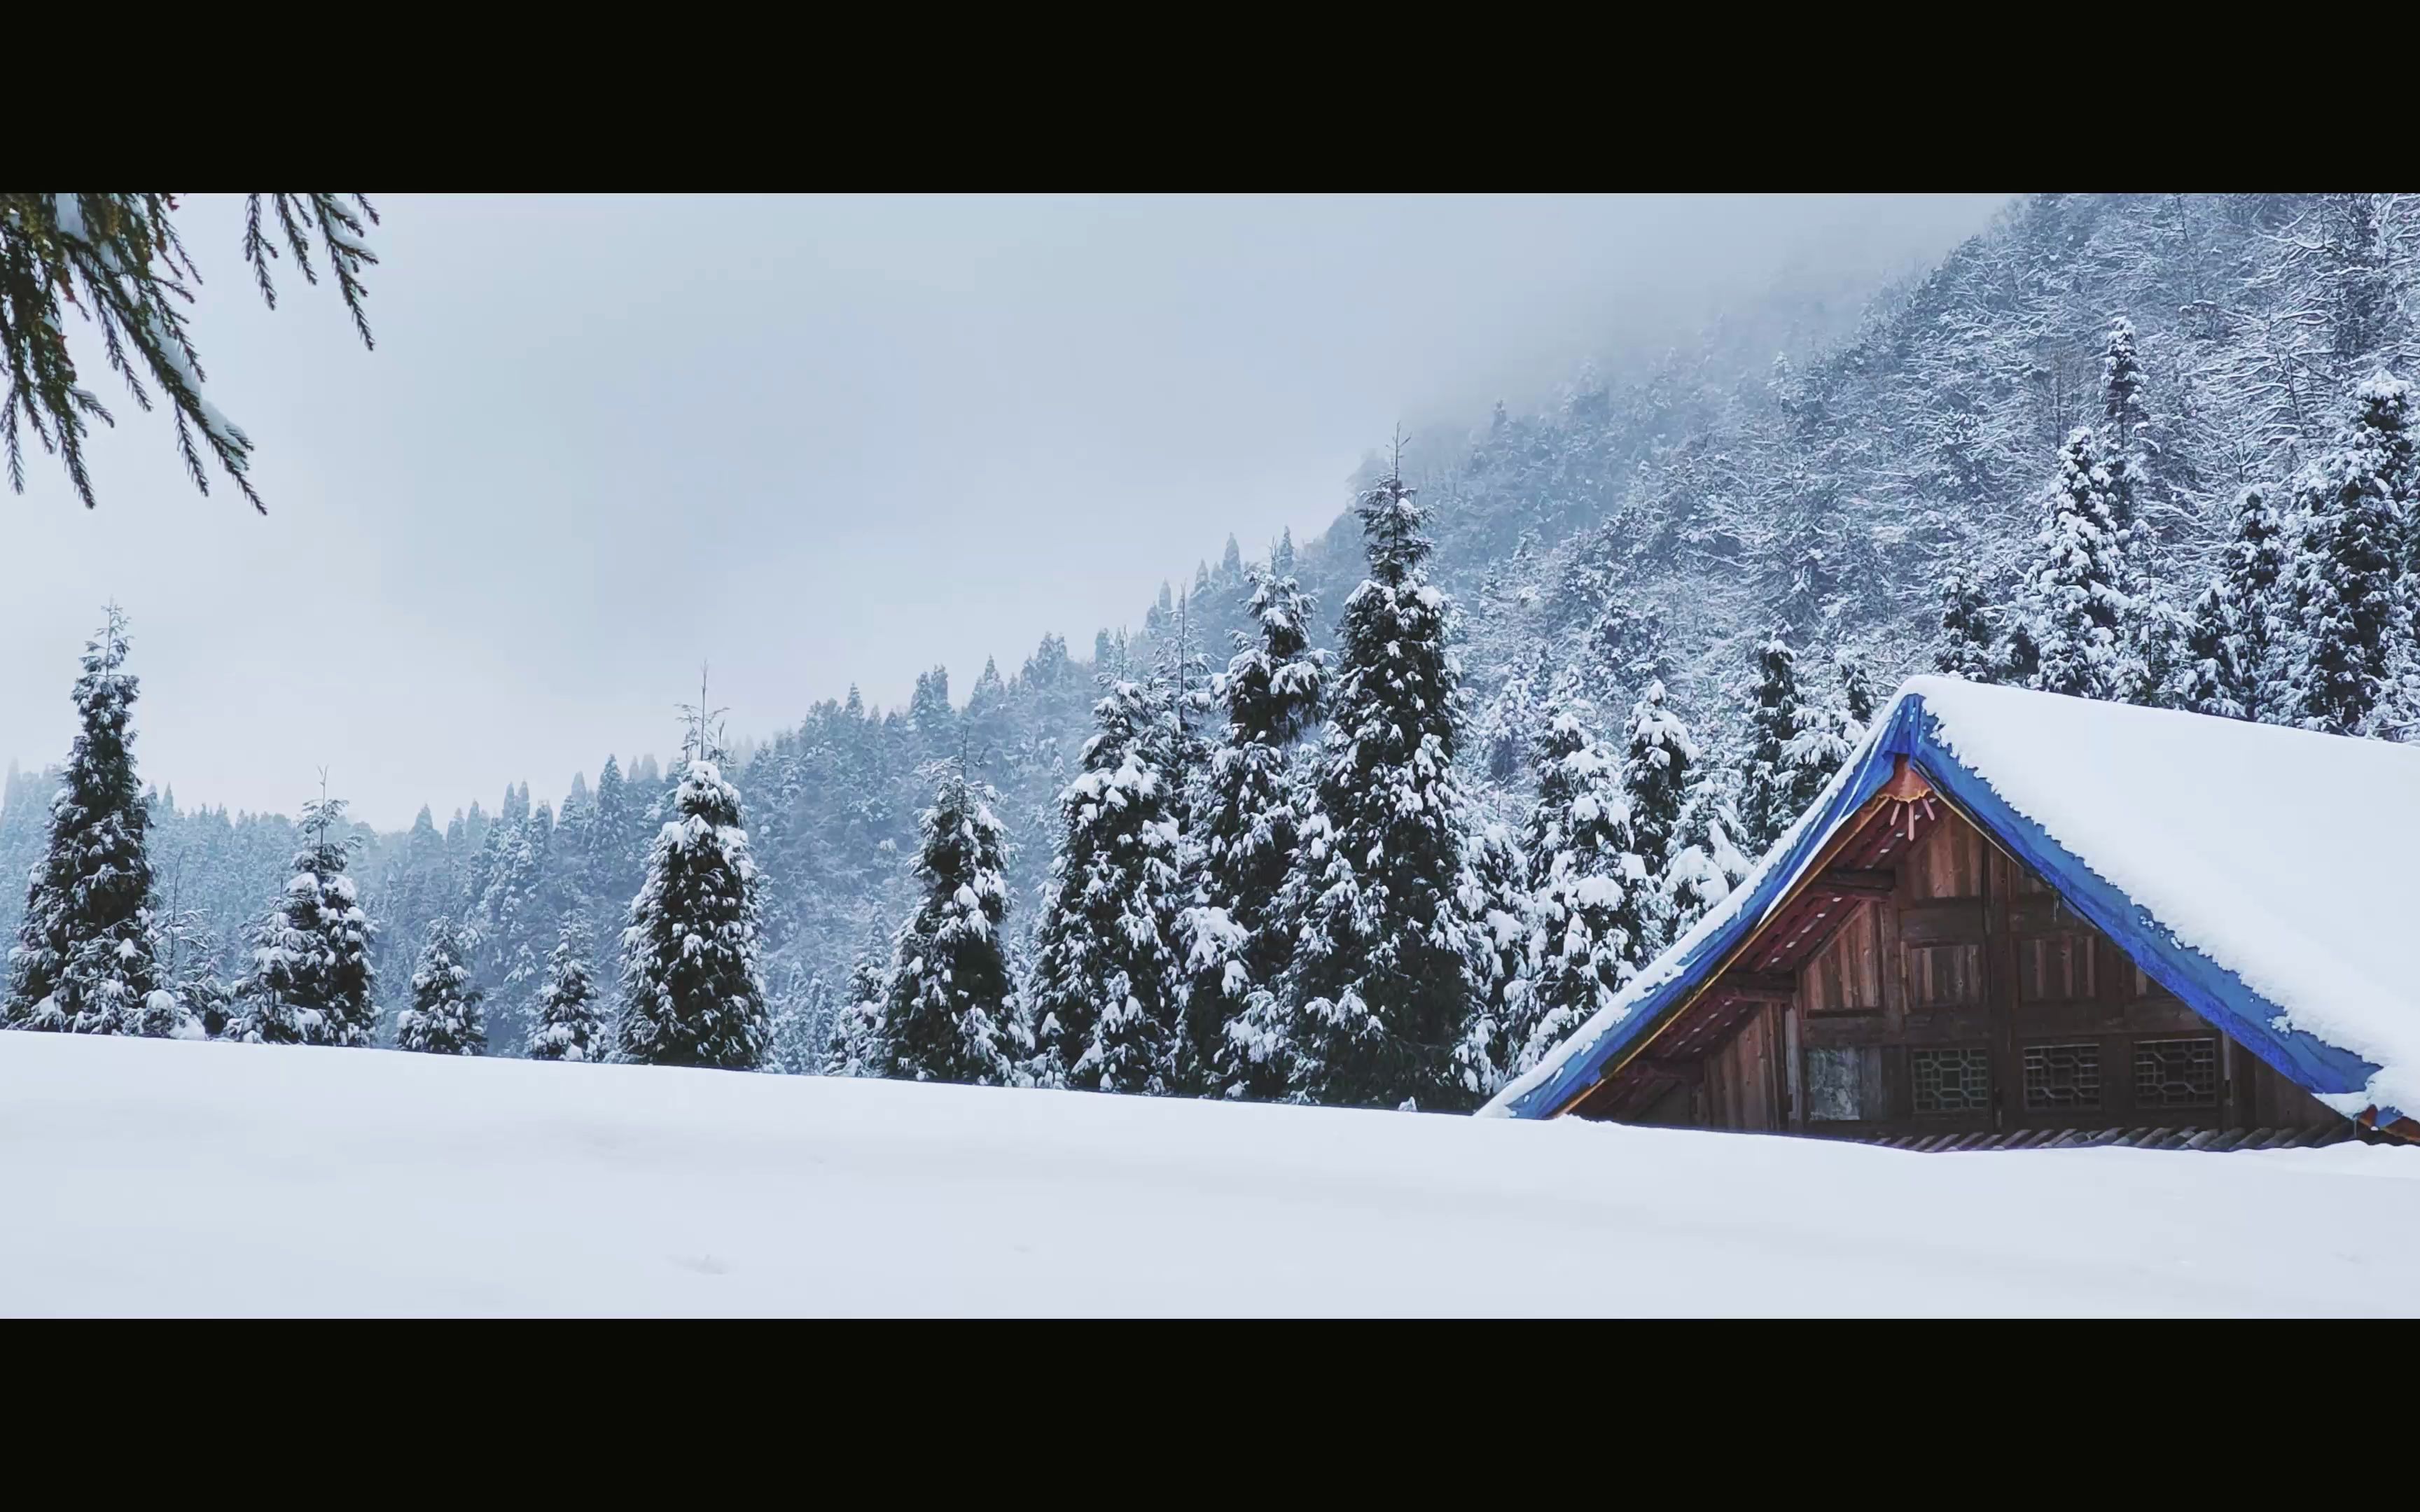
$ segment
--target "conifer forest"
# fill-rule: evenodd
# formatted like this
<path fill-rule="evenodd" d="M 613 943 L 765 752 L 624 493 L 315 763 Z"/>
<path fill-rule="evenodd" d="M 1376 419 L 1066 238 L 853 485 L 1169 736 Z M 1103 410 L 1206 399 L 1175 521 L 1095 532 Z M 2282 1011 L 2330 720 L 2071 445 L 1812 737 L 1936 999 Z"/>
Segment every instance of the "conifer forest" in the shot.
<path fill-rule="evenodd" d="M 381 831 L 353 816 L 339 774 L 278 814 L 189 804 L 143 756 L 147 628 L 139 605 L 93 606 L 86 652 L 55 676 L 78 720 L 70 749 L 20 753 L 0 794 L 0 1026 L 22 1031 L 171 1037 L 1435 1111 L 1473 1110 L 1587 1022 L 1723 898 L 1817 801 L 1908 675 L 1926 672 L 2390 741 L 2420 740 L 2419 199 L 2393 194 L 2024 195 L 1935 265 L 1819 313 L 1775 296 L 1658 353 L 1569 371 L 1552 396 L 1378 438 L 1316 537 L 1236 540 L 1192 566 L 1139 563 L 1131 623 L 926 671 L 892 707 L 850 691 L 801 710 L 720 709 L 710 667 L 681 723 L 638 730 L 579 773 L 497 771 L 487 801 Z M 175 420 L 194 480 L 247 479 L 251 441 L 201 399 L 191 347 L 124 262 L 171 232 L 156 196 L 88 196 L 75 216 L 0 195 L 0 232 L 72 269 L 72 302 L 105 306 Z M 91 502 L 75 444 L 85 416 L 31 322 L 43 294 L 1 263 L 12 475 L 60 451 Z M 268 196 L 254 265 L 293 285 L 326 277 L 357 318 L 372 218 L 356 196 Z M 107 230 L 97 200 L 137 201 Z"/>

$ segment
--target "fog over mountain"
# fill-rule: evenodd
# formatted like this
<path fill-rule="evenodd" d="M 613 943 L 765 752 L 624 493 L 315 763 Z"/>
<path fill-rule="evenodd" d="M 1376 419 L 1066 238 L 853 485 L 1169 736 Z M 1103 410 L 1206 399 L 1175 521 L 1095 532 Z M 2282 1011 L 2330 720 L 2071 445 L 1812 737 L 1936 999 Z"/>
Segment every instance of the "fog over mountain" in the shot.
<path fill-rule="evenodd" d="M 144 684 L 141 761 L 184 800 L 291 813 L 327 767 L 365 820 L 399 829 L 424 802 L 442 815 L 523 779 L 552 795 L 612 751 L 671 750 L 702 659 L 737 731 L 767 735 L 853 685 L 890 707 L 935 663 L 956 671 L 960 699 L 988 656 L 1011 667 L 1047 631 L 1086 648 L 1098 626 L 1136 625 L 1156 584 L 1218 554 L 1230 532 L 1257 553 L 1283 529 L 1306 540 L 1337 517 L 1353 468 L 1397 425 L 1477 424 L 1495 399 L 1543 405 L 1590 358 L 1614 374 L 1698 340 L 1718 317 L 1753 348 L 1838 334 L 1884 278 L 1929 262 L 1985 224 L 2000 194 L 1900 197 L 742 199 L 547 196 L 381 197 L 369 309 L 380 345 L 365 353 L 334 301 L 297 287 L 272 314 L 249 290 L 236 199 L 197 196 L 184 228 L 208 282 L 194 322 L 212 397 L 257 440 L 264 518 L 225 487 L 200 499 L 179 471 L 167 424 L 94 384 L 121 420 L 92 445 L 102 505 L 88 513 L 39 455 L 25 497 L 0 501 L 13 580 L 0 603 L 0 755 L 35 768 L 58 760 L 74 728 L 65 688 L 104 599 L 129 611 Z"/>

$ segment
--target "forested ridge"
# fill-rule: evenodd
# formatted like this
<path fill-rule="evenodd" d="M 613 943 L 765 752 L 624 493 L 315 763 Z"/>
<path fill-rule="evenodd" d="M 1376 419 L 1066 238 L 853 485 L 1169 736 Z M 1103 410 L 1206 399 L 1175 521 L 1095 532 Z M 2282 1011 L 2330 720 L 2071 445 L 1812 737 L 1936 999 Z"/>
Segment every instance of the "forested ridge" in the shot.
<path fill-rule="evenodd" d="M 337 988 L 261 985 L 306 927 L 363 954 L 377 1041 L 453 1052 L 647 1059 L 1180 1094 L 1466 1107 L 1531 1063 L 1724 892 L 1819 789 L 1901 675 L 1922 670 L 2393 739 L 2420 727 L 2413 649 L 2412 203 L 2403 195 L 2028 195 L 1934 269 L 1875 294 L 1853 327 L 1774 354 L 1785 333 L 1838 324 L 1760 308 L 1681 350 L 1590 366 L 1548 404 L 1418 431 L 1350 480 L 1351 508 L 1319 539 L 1226 551 L 1162 588 L 1131 631 L 1045 640 L 1007 671 L 926 672 L 903 708 L 876 709 L 852 691 L 752 742 L 725 742 L 701 717 L 675 760 L 611 757 L 549 796 L 517 777 L 498 802 L 380 835 L 323 802 L 301 820 L 179 808 L 166 784 L 140 801 L 149 903 L 108 921 L 150 942 L 125 993 L 177 996 L 196 1033 L 303 1022 L 258 1007 L 328 994 L 330 1023 L 366 1023 Z M 58 900 L 61 771 L 12 772 L 0 800 L 0 926 L 19 939 L 16 1026 L 170 1033 L 171 1013 L 32 1024 L 45 945 L 20 927 Z M 123 626 L 114 617 L 77 686 L 90 732 L 132 702 Z M 81 740 L 69 785 L 133 781 L 90 764 Z M 727 955 L 683 964 L 684 929 Z"/>

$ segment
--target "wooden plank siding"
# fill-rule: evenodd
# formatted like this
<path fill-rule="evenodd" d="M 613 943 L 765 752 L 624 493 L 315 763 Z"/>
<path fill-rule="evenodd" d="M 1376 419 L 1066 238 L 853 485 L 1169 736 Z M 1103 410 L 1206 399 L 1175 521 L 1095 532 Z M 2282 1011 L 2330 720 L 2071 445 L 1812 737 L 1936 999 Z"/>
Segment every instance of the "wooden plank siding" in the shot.
<path fill-rule="evenodd" d="M 1665 1037 L 1683 1048 L 1618 1073 L 1575 1106 L 1581 1115 L 1721 1128 L 1894 1140 L 2100 1128 L 2315 1129 L 2344 1121 L 2154 984 L 2118 947 L 2065 906 L 2055 891 L 1951 810 L 1885 869 L 1838 872 L 1823 936 L 1797 964 L 1732 980 L 1736 1026 Z M 1635 1075 L 1642 1090 L 1614 1097 L 1614 1083 Z M 1767 959 L 1751 940 L 1739 963 Z"/>

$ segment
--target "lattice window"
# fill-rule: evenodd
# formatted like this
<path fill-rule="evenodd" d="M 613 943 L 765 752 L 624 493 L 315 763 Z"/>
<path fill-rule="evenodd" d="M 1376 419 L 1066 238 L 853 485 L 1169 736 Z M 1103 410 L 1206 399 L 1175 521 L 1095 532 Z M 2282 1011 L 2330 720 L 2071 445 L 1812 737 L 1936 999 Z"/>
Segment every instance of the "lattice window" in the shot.
<path fill-rule="evenodd" d="M 2135 1103 L 2144 1108 L 2200 1107 L 2215 1105 L 2218 1098 L 2218 1042 L 2215 1039 L 2141 1040 L 2134 1044 L 2133 1058 Z"/>
<path fill-rule="evenodd" d="M 1910 946 L 1906 952 L 1910 1006 L 1920 1009 L 1975 1005 L 1982 1002 L 1980 945 L 1975 944 Z"/>
<path fill-rule="evenodd" d="M 2094 1043 L 2028 1045 L 2024 1049 L 2024 1107 L 2029 1111 L 2097 1110 L 2102 1104 L 2101 1047 Z"/>
<path fill-rule="evenodd" d="M 1909 1053 L 1914 1108 L 1918 1114 L 1970 1114 L 1987 1110 L 1990 1080 L 1988 1053 L 1981 1048 L 1954 1048 L 1947 1049 L 1914 1049 Z"/>
<path fill-rule="evenodd" d="M 2020 999 L 2026 1002 L 2061 1002 L 2091 999 L 2095 995 L 2094 939 L 2090 933 L 2065 933 L 2017 941 Z"/>

